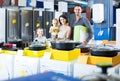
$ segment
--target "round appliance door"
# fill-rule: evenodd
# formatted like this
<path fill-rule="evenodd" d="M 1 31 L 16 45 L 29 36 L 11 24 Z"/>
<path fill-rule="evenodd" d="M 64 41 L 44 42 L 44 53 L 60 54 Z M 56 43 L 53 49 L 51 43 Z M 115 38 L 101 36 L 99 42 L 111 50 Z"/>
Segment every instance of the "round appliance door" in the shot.
<path fill-rule="evenodd" d="M 9 70 L 6 64 L 5 65 L 5 61 L 4 63 L 0 63 L 0 81 L 6 80 L 10 79 L 10 75 Z"/>
<path fill-rule="evenodd" d="M 31 69 L 26 65 L 19 65 L 19 68 L 18 65 L 16 68 L 15 66 L 14 74 L 14 78 L 17 77 L 21 77 L 26 76 L 33 75 L 33 73 Z"/>

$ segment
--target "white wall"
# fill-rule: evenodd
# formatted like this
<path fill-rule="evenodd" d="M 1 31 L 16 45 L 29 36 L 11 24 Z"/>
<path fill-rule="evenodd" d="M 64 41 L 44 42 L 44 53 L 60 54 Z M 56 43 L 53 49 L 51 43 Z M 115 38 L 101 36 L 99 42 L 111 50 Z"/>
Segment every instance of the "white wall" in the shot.
<path fill-rule="evenodd" d="M 3 41 L 5 42 L 5 23 L 6 25 L 5 20 L 5 8 L 0 8 L 0 42 L 4 42 Z"/>

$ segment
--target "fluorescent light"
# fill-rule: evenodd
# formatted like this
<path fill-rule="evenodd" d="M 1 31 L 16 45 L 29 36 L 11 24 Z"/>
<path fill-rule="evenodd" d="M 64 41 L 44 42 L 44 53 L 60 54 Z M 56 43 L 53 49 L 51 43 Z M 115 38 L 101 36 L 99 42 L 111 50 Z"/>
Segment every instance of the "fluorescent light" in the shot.
<path fill-rule="evenodd" d="M 78 0 L 74 0 L 75 3 L 78 3 L 87 5 L 89 3 L 82 1 Z"/>

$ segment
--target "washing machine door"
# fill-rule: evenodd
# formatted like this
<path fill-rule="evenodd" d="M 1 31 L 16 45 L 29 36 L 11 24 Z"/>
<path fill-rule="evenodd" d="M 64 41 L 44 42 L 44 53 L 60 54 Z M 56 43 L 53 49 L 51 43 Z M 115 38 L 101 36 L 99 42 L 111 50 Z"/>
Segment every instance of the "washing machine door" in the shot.
<path fill-rule="evenodd" d="M 14 70 L 15 68 L 14 73 L 14 78 L 17 77 L 21 77 L 26 76 L 33 75 L 33 73 L 31 69 L 26 65 L 19 65 L 19 67 L 15 67 Z"/>
<path fill-rule="evenodd" d="M 38 65 L 39 59 L 37 58 L 28 57 L 24 56 L 17 56 L 15 57 L 14 66 L 14 78 L 19 77 L 32 75 L 37 74 L 38 69 Z"/>
<path fill-rule="evenodd" d="M 4 54 L 0 54 L 0 81 L 7 80 L 7 79 L 11 79 L 13 76 L 13 72 L 12 74 L 13 70 L 13 60 L 14 56 L 12 55 Z"/>
<path fill-rule="evenodd" d="M 3 63 L 0 63 L 0 81 L 5 80 L 11 79 L 10 78 L 10 73 L 8 68 L 5 62 L 1 62 Z"/>

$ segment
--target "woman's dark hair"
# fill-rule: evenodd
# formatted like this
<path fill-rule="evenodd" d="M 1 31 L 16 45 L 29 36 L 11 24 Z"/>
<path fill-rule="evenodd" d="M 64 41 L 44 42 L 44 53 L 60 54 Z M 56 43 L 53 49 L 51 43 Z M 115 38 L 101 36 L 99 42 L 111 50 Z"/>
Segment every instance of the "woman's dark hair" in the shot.
<path fill-rule="evenodd" d="M 68 18 L 64 15 L 60 15 L 59 18 L 59 23 L 61 24 L 60 18 L 62 17 L 62 18 L 66 19 L 66 23 L 68 23 Z"/>

